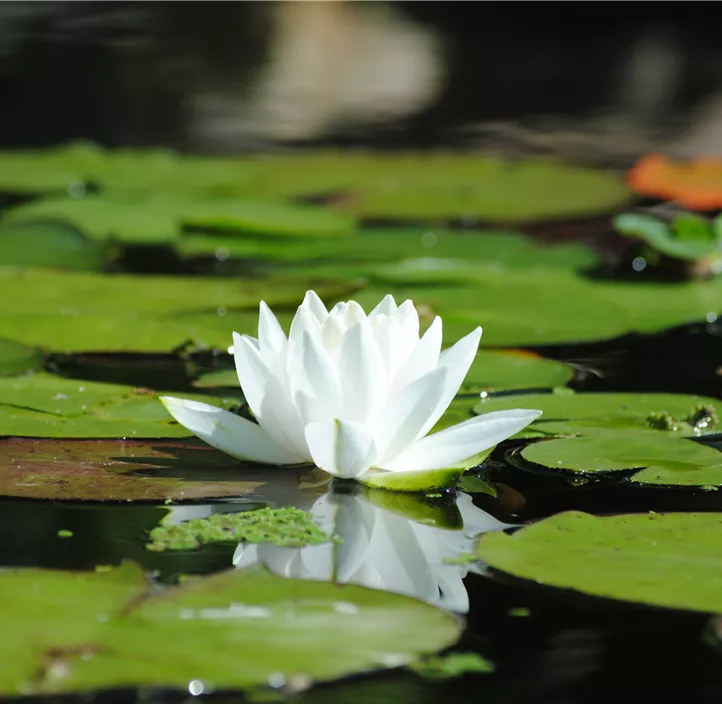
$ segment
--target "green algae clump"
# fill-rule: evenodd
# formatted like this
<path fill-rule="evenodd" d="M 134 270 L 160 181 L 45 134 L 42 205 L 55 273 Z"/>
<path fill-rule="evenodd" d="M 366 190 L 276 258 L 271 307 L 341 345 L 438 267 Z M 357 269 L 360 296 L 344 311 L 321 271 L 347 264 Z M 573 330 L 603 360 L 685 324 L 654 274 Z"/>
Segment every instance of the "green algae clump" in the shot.
<path fill-rule="evenodd" d="M 335 541 L 335 537 L 319 528 L 309 513 L 293 507 L 266 508 L 230 514 L 217 514 L 204 518 L 193 519 L 172 525 L 159 525 L 150 532 L 150 540 L 146 545 L 147 550 L 155 552 L 193 550 L 198 548 L 202 545 L 216 543 L 269 543 L 283 547 L 301 547 Z"/>

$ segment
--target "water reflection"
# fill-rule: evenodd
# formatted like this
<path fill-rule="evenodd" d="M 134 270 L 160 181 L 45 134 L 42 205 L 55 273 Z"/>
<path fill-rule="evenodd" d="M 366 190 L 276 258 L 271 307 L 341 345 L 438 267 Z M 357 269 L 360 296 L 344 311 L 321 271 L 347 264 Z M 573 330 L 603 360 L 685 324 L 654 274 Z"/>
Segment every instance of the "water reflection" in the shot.
<path fill-rule="evenodd" d="M 366 490 L 352 495 L 329 491 L 314 502 L 309 510 L 323 529 L 340 537 L 341 542 L 298 549 L 240 543 L 232 559 L 237 569 L 262 564 L 277 575 L 293 578 L 350 583 L 407 595 L 455 612 L 466 613 L 470 606 L 463 580 L 470 567 L 465 564 L 449 564 L 446 560 L 472 551 L 475 537 L 486 531 L 503 529 L 509 526 L 473 505 L 470 495 L 459 494 L 455 501 L 443 506 L 433 505 L 421 498 L 377 490 Z"/>

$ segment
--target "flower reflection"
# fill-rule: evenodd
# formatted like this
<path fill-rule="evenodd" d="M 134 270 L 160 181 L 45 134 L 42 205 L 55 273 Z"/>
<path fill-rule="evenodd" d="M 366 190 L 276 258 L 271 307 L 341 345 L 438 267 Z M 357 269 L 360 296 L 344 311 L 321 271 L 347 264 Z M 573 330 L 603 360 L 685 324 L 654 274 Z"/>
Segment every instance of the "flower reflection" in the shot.
<path fill-rule="evenodd" d="M 234 554 L 234 565 L 240 569 L 261 563 L 277 575 L 293 578 L 351 583 L 411 596 L 452 611 L 466 613 L 470 607 L 463 580 L 470 566 L 462 564 L 449 564 L 446 560 L 472 551 L 475 537 L 484 532 L 510 527 L 473 505 L 470 495 L 459 494 L 455 505 L 440 507 L 430 505 L 420 498 L 377 490 L 368 490 L 355 496 L 329 492 L 320 497 L 310 509 L 321 528 L 340 537 L 342 542 L 311 546 L 299 549 L 241 543 Z"/>

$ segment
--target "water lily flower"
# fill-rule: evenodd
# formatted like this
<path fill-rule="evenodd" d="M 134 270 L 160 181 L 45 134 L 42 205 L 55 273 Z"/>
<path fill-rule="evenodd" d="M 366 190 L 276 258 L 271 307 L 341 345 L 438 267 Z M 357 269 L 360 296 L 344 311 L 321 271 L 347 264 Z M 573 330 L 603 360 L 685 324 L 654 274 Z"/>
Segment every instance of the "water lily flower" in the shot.
<path fill-rule="evenodd" d="M 291 578 L 354 584 L 414 597 L 436 606 L 459 613 L 466 613 L 469 609 L 469 598 L 463 581 L 471 567 L 468 563 L 452 562 L 447 560 L 473 552 L 474 541 L 480 533 L 512 527 L 473 505 L 470 495 L 459 493 L 456 498 L 456 507 L 451 507 L 464 524 L 455 529 L 431 524 L 429 507 L 414 521 L 412 504 L 407 514 L 374 503 L 374 496 L 387 493 L 380 490 L 366 490 L 364 494 L 354 496 L 329 492 L 317 499 L 310 510 L 317 524 L 324 530 L 339 537 L 339 542 L 296 548 L 282 547 L 267 543 L 253 544 L 243 542 L 238 545 L 233 558 L 234 565 L 240 569 L 262 564 L 274 574 Z M 435 507 L 436 514 L 444 514 L 444 509 Z"/>
<path fill-rule="evenodd" d="M 438 316 L 420 337 L 418 313 L 410 299 L 398 306 L 390 294 L 367 315 L 357 302 L 339 303 L 329 312 L 316 294 L 309 290 L 293 319 L 288 338 L 268 306 L 261 301 L 258 339 L 234 333 L 234 357 L 240 385 L 257 423 L 217 407 L 196 401 L 167 397 L 161 399 L 172 416 L 191 432 L 218 449 L 241 460 L 278 465 L 314 464 L 331 475 L 368 482 L 372 476 L 385 473 L 437 472 L 455 467 L 520 431 L 542 413 L 536 410 L 505 410 L 482 415 L 429 435 L 455 396 L 475 356 L 482 331 L 479 327 L 442 353 L 442 321 Z"/>

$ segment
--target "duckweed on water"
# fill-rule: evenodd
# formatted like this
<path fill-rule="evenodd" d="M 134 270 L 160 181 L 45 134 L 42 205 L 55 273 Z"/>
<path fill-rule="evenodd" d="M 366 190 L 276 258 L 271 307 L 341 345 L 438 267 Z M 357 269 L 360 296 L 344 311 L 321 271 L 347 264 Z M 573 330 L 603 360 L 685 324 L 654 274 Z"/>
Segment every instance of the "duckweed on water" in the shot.
<path fill-rule="evenodd" d="M 174 550 L 194 550 L 205 544 L 230 542 L 269 543 L 282 547 L 303 547 L 338 540 L 336 537 L 320 529 L 310 514 L 298 508 L 285 507 L 276 509 L 266 508 L 232 514 L 216 514 L 206 518 L 193 519 L 174 525 L 159 525 L 150 532 L 150 541 L 146 546 L 147 550 L 155 552 Z"/>
<path fill-rule="evenodd" d="M 409 666 L 410 670 L 425 678 L 440 679 L 447 679 L 457 677 L 469 673 L 489 673 L 494 671 L 495 667 L 491 662 L 474 652 L 454 652 L 449 654 L 429 657 L 416 662 Z"/>

